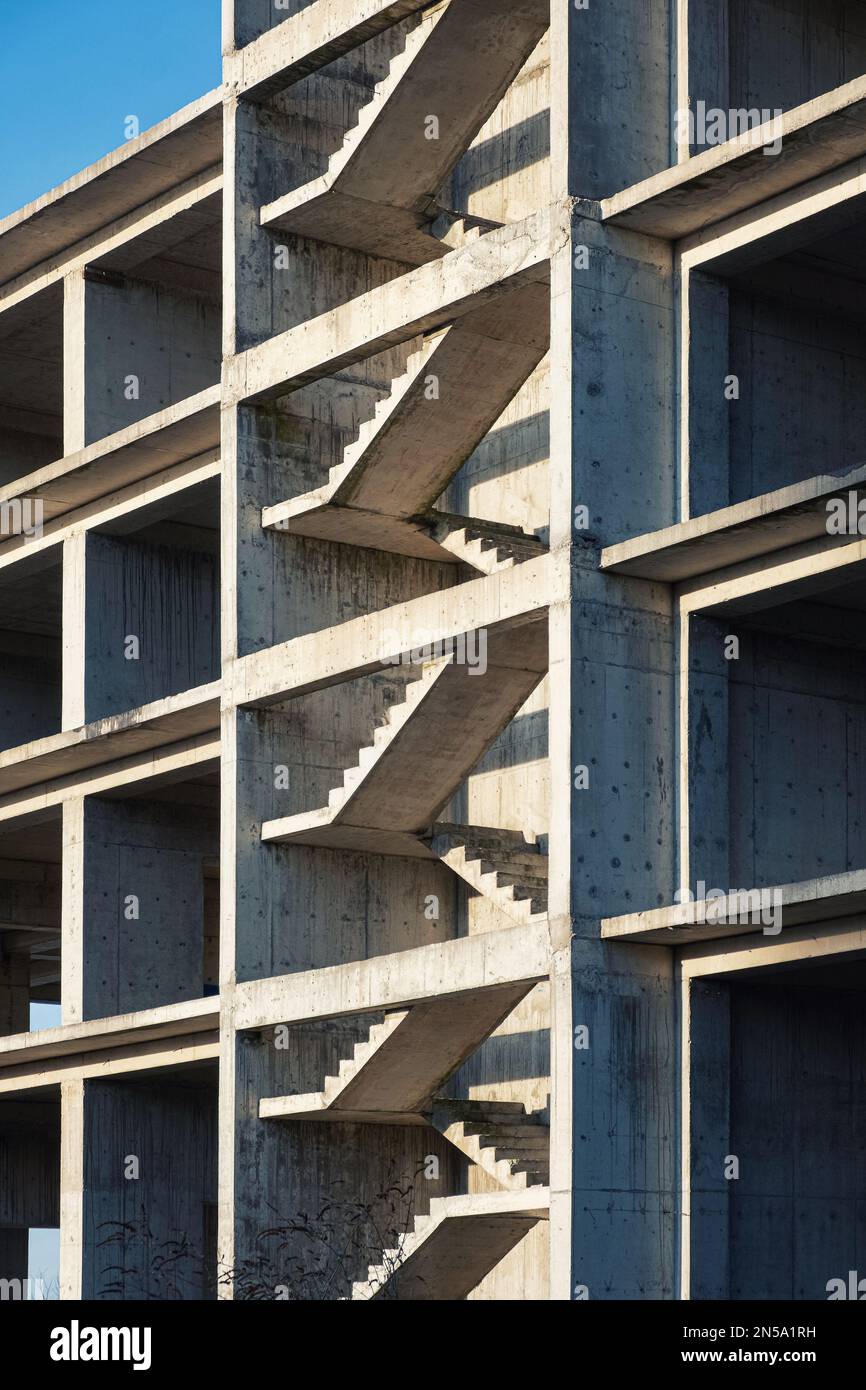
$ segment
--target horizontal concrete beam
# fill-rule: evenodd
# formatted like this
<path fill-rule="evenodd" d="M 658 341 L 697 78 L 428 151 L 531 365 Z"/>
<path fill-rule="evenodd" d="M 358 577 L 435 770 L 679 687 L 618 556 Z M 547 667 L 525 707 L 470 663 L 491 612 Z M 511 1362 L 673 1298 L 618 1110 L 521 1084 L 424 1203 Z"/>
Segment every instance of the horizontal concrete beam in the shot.
<path fill-rule="evenodd" d="M 185 492 L 204 483 L 217 481 L 221 476 L 221 463 L 218 451 L 215 458 L 212 452 L 201 457 L 187 460 L 71 511 L 61 512 L 45 523 L 42 534 L 35 536 L 17 535 L 0 544 L 0 571 L 57 546 L 74 533 L 99 528 L 110 534 L 147 525 Z"/>
<path fill-rule="evenodd" d="M 810 924 L 793 928 L 776 938 L 752 935 L 727 942 L 711 941 L 682 946 L 678 953 L 678 966 L 683 980 L 784 965 L 797 965 L 866 953 L 866 915 L 836 918 L 816 933 Z"/>
<path fill-rule="evenodd" d="M 227 669 L 224 679 L 224 705 L 264 705 L 369 674 L 396 660 L 407 660 L 413 649 L 481 629 L 504 628 L 542 619 L 551 603 L 566 599 L 568 591 L 568 556 L 553 554 L 425 596 L 242 657 Z"/>
<path fill-rule="evenodd" d="M 402 1007 L 433 999 L 521 981 L 539 981 L 548 977 L 550 965 L 550 940 L 546 924 L 489 932 L 339 966 L 238 984 L 234 991 L 234 1026 L 239 1031 L 256 1030 L 281 1024 Z"/>
<path fill-rule="evenodd" d="M 164 1005 L 151 1009 L 35 1031 L 0 1037 L 0 1070 L 26 1062 L 43 1061 L 92 1051 L 133 1046 L 145 1041 L 164 1040 L 219 1028 L 219 997 L 212 997 Z"/>
<path fill-rule="evenodd" d="M 335 60 L 408 16 L 433 4 L 439 0 L 317 0 L 242 48 L 224 55 L 223 73 L 225 85 L 231 94 L 255 101 L 261 101 Z"/>
<path fill-rule="evenodd" d="M 866 464 L 845 472 L 821 475 L 760 496 L 603 549 L 600 566 L 605 571 L 672 583 L 691 579 L 731 565 L 754 559 L 802 542 L 827 537 L 827 500 L 853 492 L 866 496 Z"/>
<path fill-rule="evenodd" d="M 217 89 L 178 111 L 12 215 L 0 221 L 0 284 L 10 281 L 160 195 L 222 161 L 222 89 Z"/>
<path fill-rule="evenodd" d="M 222 212 L 222 168 L 217 164 L 109 223 L 104 225 L 8 282 L 0 290 L 0 334 L 6 314 L 64 278 L 66 274 L 89 266 L 127 272 L 211 224 L 219 235 Z"/>
<path fill-rule="evenodd" d="M 164 1040 L 142 1041 L 126 1047 L 109 1047 L 102 1051 L 79 1052 L 66 1056 L 22 1063 L 0 1070 L 0 1094 L 56 1086 L 65 1081 L 117 1078 L 143 1071 L 152 1072 L 197 1065 L 219 1059 L 219 1030 L 215 1028 Z"/>
<path fill-rule="evenodd" d="M 221 743 L 219 729 L 214 729 L 201 735 L 147 748 L 141 752 L 82 769 L 50 782 L 46 782 L 0 797 L 0 825 L 5 831 L 55 816 L 64 802 L 83 796 L 105 796 L 129 788 L 139 792 L 219 770 Z"/>
<path fill-rule="evenodd" d="M 445 326 L 500 293 L 503 287 L 515 288 L 523 283 L 548 281 L 551 244 L 559 217 L 547 208 L 518 223 L 492 231 L 435 262 L 419 268 L 225 361 L 223 370 L 224 404 L 231 405 L 277 397 L 434 329 Z"/>
<path fill-rule="evenodd" d="M 664 907 L 602 920 L 600 933 L 604 939 L 677 946 L 762 932 L 762 924 L 751 921 L 727 921 L 693 922 L 689 919 L 699 912 L 708 911 L 734 919 L 744 908 L 740 894 L 732 893 L 725 898 L 690 904 L 674 904 Z M 781 924 L 782 932 L 766 937 L 766 941 L 778 940 L 792 928 L 829 922 L 866 911 L 866 870 L 858 870 L 796 883 L 764 888 L 763 893 L 767 913 L 776 910 L 775 921 L 765 923 L 772 930 Z M 756 888 L 753 892 L 755 905 L 762 891 Z"/>
<path fill-rule="evenodd" d="M 167 697 L 122 714 L 109 716 L 74 730 L 64 731 L 0 753 L 0 798 L 36 784 L 69 777 L 108 762 L 188 739 L 219 727 L 220 682 L 213 682 L 208 685 Z"/>
<path fill-rule="evenodd" d="M 602 219 L 654 236 L 677 240 L 758 204 L 801 183 L 866 154 L 866 76 L 861 76 L 783 114 L 777 123 L 770 121 L 601 201 Z M 781 136 L 781 149 L 776 154 L 764 154 L 763 148 Z"/>
<path fill-rule="evenodd" d="M 803 598 L 809 598 L 862 578 L 866 564 L 866 540 L 858 538 L 828 536 L 752 559 L 681 583 L 675 591 L 682 614 L 703 612 L 720 616 L 752 613 Z"/>
<path fill-rule="evenodd" d="M 205 390 L 10 483 L 0 486 L 0 505 L 13 499 L 38 498 L 42 500 L 45 518 L 50 519 L 160 472 L 176 464 L 220 448 L 220 389 L 218 385 Z"/>

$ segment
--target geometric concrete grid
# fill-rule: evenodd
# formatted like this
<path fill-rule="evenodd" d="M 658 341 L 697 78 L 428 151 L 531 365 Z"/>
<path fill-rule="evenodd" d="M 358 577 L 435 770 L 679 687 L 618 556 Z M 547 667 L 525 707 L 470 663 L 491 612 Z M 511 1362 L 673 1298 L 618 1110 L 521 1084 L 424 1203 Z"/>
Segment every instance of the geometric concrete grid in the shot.
<path fill-rule="evenodd" d="M 770 0 L 569 5 L 516 0 L 224 0 L 224 84 L 0 224 L 0 1279 L 26 1279 L 28 1227 L 60 1227 L 62 1298 L 556 1299 L 815 1299 L 862 1260 L 866 953 L 866 557 L 857 508 L 866 497 L 866 193 L 866 5 L 807 7 Z M 60 1026 L 28 1032 L 30 1002 L 60 1003 Z"/>

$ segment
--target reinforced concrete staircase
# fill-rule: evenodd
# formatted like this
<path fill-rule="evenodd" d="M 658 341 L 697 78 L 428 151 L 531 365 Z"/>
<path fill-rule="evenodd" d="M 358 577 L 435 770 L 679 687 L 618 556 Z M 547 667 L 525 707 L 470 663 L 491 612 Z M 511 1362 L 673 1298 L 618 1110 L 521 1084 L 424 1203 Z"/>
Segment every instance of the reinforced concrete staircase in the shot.
<path fill-rule="evenodd" d="M 369 1268 L 366 1280 L 354 1283 L 351 1296 L 354 1301 L 392 1298 L 397 1301 L 464 1300 L 491 1270 L 514 1248 L 535 1225 L 549 1217 L 549 1188 L 539 1186 L 523 1190 L 432 1199 L 428 1215 L 417 1217 L 411 1230 L 399 1246 L 383 1252 L 382 1262 Z"/>
<path fill-rule="evenodd" d="M 461 994 L 442 995 L 402 1009 L 372 1016 L 367 1038 L 356 1045 L 352 1056 L 341 1062 L 338 1073 L 325 1079 L 321 1092 L 263 1098 L 259 1106 L 259 1118 L 271 1120 L 314 1119 L 318 1120 L 421 1124 L 433 1104 L 432 1100 L 450 1076 L 502 1022 L 534 986 L 534 981 L 520 981 Z"/>
<path fill-rule="evenodd" d="M 520 833 L 494 828 L 437 823 L 429 840 L 431 852 L 468 884 L 475 892 L 489 898 L 503 913 L 522 925 L 537 923 L 547 918 L 548 859 L 537 840 Z"/>
<path fill-rule="evenodd" d="M 550 1154 L 550 1130 L 539 1116 L 527 1111 L 520 1102 L 503 1102 L 436 1099 L 429 1121 L 447 1140 L 505 1189 L 516 1191 L 549 1184 Z"/>
<path fill-rule="evenodd" d="M 262 510 L 262 525 L 269 529 L 447 561 L 466 558 L 448 543 L 447 518 L 429 511 L 466 460 L 485 437 L 546 353 L 549 341 L 549 285 L 534 282 L 503 293 L 457 319 L 452 325 L 426 335 L 369 419 L 321 487 Z M 538 553 L 541 544 L 524 535 L 524 553 Z M 466 518 L 463 525 L 481 534 L 487 524 Z M 465 562 L 482 561 L 485 553 L 481 546 Z"/>
<path fill-rule="evenodd" d="M 435 539 L 458 560 L 481 573 L 490 574 L 509 568 L 546 552 L 547 547 L 533 535 L 518 528 L 459 517 L 439 514 L 439 519 L 433 522 L 431 532 Z"/>
<path fill-rule="evenodd" d="M 550 0 L 451 0 L 426 11 L 357 118 L 323 175 L 261 209 L 261 223 L 267 227 L 417 265 L 434 259 L 449 249 L 425 228 L 440 211 L 435 195 L 518 73 L 549 24 Z"/>
<path fill-rule="evenodd" d="M 543 678 L 547 665 L 547 626 L 543 620 L 487 634 L 486 670 L 456 661 L 456 653 L 431 661 L 407 688 L 405 700 L 391 707 L 384 725 L 375 731 L 372 743 L 361 750 L 357 765 L 344 773 L 341 785 L 330 792 L 327 806 L 264 823 L 261 840 L 425 857 L 432 851 L 418 836 L 428 834 L 437 814 Z"/>

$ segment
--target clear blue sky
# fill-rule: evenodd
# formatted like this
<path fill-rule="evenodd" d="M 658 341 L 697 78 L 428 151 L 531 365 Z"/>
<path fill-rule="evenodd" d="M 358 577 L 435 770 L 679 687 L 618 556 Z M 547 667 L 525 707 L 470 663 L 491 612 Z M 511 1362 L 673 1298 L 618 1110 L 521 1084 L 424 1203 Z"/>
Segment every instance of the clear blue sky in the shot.
<path fill-rule="evenodd" d="M 0 0 L 0 218 L 16 210 L 123 143 L 125 117 L 137 115 L 142 131 L 220 83 L 220 0 L 43 0 Z"/>

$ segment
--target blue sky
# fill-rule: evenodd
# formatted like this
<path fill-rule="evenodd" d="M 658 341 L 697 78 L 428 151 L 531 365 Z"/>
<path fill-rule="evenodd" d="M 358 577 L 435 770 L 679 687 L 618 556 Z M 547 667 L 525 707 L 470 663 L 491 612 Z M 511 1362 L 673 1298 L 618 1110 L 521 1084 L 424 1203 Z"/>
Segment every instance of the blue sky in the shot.
<path fill-rule="evenodd" d="M 124 142 L 124 118 L 137 115 L 142 131 L 220 83 L 220 0 L 150 0 L 130 4 L 115 0 L 0 0 L 0 218 L 16 210 Z"/>

